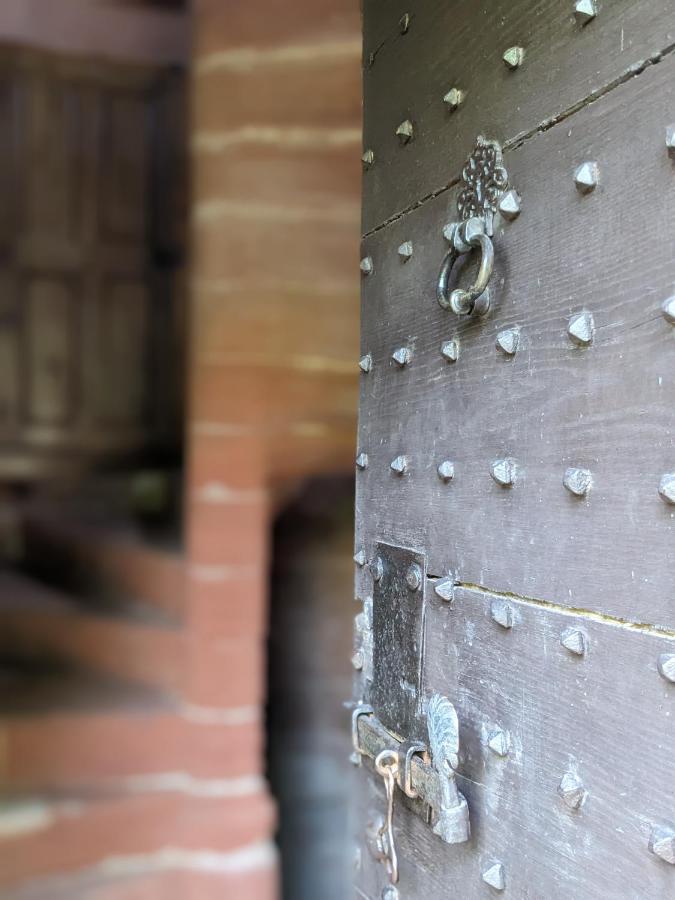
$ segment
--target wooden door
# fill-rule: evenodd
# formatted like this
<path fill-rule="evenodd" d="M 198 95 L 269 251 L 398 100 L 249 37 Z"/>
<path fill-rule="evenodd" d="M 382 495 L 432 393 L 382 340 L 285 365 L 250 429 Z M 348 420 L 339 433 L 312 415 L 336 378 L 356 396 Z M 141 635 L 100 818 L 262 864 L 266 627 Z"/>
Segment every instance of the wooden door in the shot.
<path fill-rule="evenodd" d="M 355 885 L 361 898 L 480 898 L 502 893 L 517 898 L 671 898 L 675 894 L 675 298 L 675 16 L 670 0 L 420 0 L 413 4 L 364 0 L 364 177 L 361 395 L 357 453 L 356 588 L 354 755 Z M 471 289 L 490 268 L 490 246 L 495 252 L 487 292 Z M 438 302 L 439 274 L 445 258 L 451 279 Z M 387 831 L 387 779 L 393 796 L 392 832 Z"/>

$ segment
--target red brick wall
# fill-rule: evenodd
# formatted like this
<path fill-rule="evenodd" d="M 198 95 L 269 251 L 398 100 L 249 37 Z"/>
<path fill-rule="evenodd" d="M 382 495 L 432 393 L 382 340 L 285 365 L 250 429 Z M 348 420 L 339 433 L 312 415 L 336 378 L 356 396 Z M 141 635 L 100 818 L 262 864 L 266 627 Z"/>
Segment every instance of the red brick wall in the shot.
<path fill-rule="evenodd" d="M 221 710 L 261 710 L 264 698 L 266 611 L 271 520 L 280 494 L 311 474 L 351 469 L 354 454 L 358 343 L 358 247 L 360 175 L 360 22 L 357 0 L 196 0 L 192 140 L 193 197 L 190 384 L 187 482 L 188 602 L 191 650 L 188 660 L 188 699 L 196 705 Z M 276 884 L 251 871 L 251 883 L 237 895 L 256 900 L 276 896 Z M 250 756 L 248 774 L 263 773 L 262 752 Z M 262 806 L 263 829 L 269 838 L 271 826 Z M 262 715 L 253 726 L 262 732 Z"/>

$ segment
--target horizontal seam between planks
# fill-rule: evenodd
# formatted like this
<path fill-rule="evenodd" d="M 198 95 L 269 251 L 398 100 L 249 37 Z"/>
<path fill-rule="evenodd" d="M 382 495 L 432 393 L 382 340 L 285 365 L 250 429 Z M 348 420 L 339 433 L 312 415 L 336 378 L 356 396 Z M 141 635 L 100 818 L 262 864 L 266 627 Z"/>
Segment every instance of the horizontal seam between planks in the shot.
<path fill-rule="evenodd" d="M 605 624 L 624 629 L 672 639 L 675 638 L 675 630 L 661 627 L 646 623 L 635 622 L 619 617 L 579 607 L 564 606 L 551 601 L 520 595 L 514 592 L 498 590 L 470 582 L 456 582 L 455 587 L 469 591 L 501 599 L 509 599 L 527 605 L 575 617 L 581 617 L 601 624 Z M 440 577 L 428 574 L 427 578 L 434 579 Z"/>
<path fill-rule="evenodd" d="M 672 53 L 675 49 L 675 43 L 631 66 L 611 81 L 599 88 L 561 112 L 547 118 L 531 129 L 520 133 L 504 141 L 503 150 L 508 152 L 519 148 L 533 138 L 548 131 L 558 124 L 562 123 L 581 110 L 586 108 L 607 95 L 615 89 L 637 77 L 650 67 L 657 64 Z M 458 184 L 461 179 L 457 178 L 419 199 L 405 209 L 391 216 L 383 222 L 363 234 L 362 239 L 370 237 L 437 197 Z"/>

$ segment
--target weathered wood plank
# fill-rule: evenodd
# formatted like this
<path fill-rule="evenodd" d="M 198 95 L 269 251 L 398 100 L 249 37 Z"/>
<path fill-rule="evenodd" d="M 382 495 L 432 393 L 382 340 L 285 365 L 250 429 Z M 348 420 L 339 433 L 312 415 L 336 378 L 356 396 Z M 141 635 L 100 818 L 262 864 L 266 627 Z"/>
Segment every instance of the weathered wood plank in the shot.
<path fill-rule="evenodd" d="M 669 57 L 559 125 L 504 156 L 512 181 L 523 197 L 523 212 L 515 222 L 497 225 L 493 310 L 485 320 L 466 322 L 441 309 L 435 299 L 435 282 L 446 245 L 441 234 L 443 224 L 454 217 L 455 191 L 439 196 L 367 239 L 362 250 L 374 259 L 374 273 L 363 280 L 361 352 L 373 355 L 373 371 L 362 376 L 359 448 L 369 455 L 369 466 L 357 476 L 357 545 L 372 556 L 377 539 L 427 550 L 430 574 L 458 572 L 461 581 L 673 628 L 674 511 L 657 496 L 660 475 L 675 469 L 673 402 L 675 331 L 662 315 L 659 306 L 672 293 L 675 276 L 672 236 L 675 232 L 674 169 L 664 145 L 665 129 L 673 118 L 674 57 Z M 593 314 L 597 331 L 591 347 L 575 346 L 566 333 L 569 316 L 585 309 Z M 567 466 L 590 468 L 595 482 L 587 498 L 573 497 L 561 484 Z M 573 182 L 574 168 L 586 159 L 599 161 L 600 184 L 592 194 L 580 195 Z M 492 461 L 510 455 L 521 466 L 516 486 L 503 489 L 489 476 Z M 513 325 L 521 328 L 521 349 L 511 358 L 495 348 L 496 333 Z M 459 361 L 448 364 L 440 354 L 441 343 L 452 337 L 460 341 Z M 455 462 L 455 478 L 446 484 L 437 477 L 436 466 L 448 457 Z M 402 344 L 414 350 L 410 364 L 400 369 L 390 356 Z M 391 459 L 406 453 L 410 469 L 401 477 L 389 470 Z M 414 256 L 402 264 L 396 249 L 405 239 L 414 242 Z M 358 576 L 357 592 L 370 594 L 372 582 L 366 568 Z"/>
<path fill-rule="evenodd" d="M 503 630 L 491 617 L 492 602 L 503 599 L 473 590 L 459 589 L 452 605 L 438 599 L 428 583 L 425 678 L 427 695 L 439 691 L 455 703 L 460 721 L 459 787 L 469 801 L 473 837 L 469 844 L 448 846 L 433 836 L 427 825 L 399 802 L 395 809 L 395 832 L 401 865 L 400 897 L 484 897 L 489 892 L 480 875 L 496 861 L 503 863 L 508 894 L 520 898 L 665 898 L 673 893 L 675 869 L 648 852 L 650 830 L 675 824 L 672 790 L 675 737 L 675 687 L 657 673 L 658 655 L 675 650 L 675 639 L 547 607 L 511 600 L 514 627 Z M 362 840 L 367 818 L 386 809 L 378 778 L 361 771 L 358 793 L 365 802 L 355 818 L 356 838 Z M 387 876 L 364 848 L 357 884 L 369 897 L 379 897 Z M 580 808 L 572 809 L 557 791 L 564 773 L 575 773 L 587 793 Z M 565 629 L 581 629 L 586 641 L 586 655 L 576 656 L 560 644 Z M 488 736 L 498 729 L 507 734 L 508 755 L 501 757 L 487 747 Z"/>
<path fill-rule="evenodd" d="M 596 18 L 583 28 L 573 17 L 573 3 L 556 0 L 454 0 L 450 2 L 397 0 L 385 3 L 368 0 L 364 4 L 364 147 L 373 149 L 376 161 L 364 178 L 364 228 L 365 232 L 456 178 L 477 134 L 488 128 L 492 137 L 503 140 L 533 129 L 550 117 L 557 116 L 673 43 L 673 10 L 671 0 L 618 0 L 602 5 Z M 522 46 L 526 54 L 521 68 L 510 72 L 501 56 L 511 46 Z M 442 98 L 454 86 L 466 92 L 465 102 L 450 114 Z M 414 139 L 402 147 L 394 131 L 404 119 L 413 121 Z M 408 33 L 400 34 L 399 18 L 410 12 Z"/>

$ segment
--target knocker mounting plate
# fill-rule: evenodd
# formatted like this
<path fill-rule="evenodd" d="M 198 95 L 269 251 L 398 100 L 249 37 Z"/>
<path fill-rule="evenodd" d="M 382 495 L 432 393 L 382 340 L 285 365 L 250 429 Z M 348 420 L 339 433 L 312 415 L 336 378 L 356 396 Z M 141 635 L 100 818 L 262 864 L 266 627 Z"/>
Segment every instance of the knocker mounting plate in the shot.
<path fill-rule="evenodd" d="M 501 147 L 498 142 L 479 136 L 473 151 L 467 160 L 462 172 L 462 185 L 457 203 L 459 220 L 445 227 L 444 233 L 451 245 L 442 263 L 437 286 L 437 300 L 443 308 L 450 309 L 458 315 L 486 314 L 491 306 L 488 285 L 494 265 L 494 251 L 491 239 L 494 233 L 494 216 L 498 209 L 500 200 L 508 186 L 508 173 L 503 164 Z M 468 290 L 457 288 L 449 293 L 449 281 L 452 269 L 459 256 L 469 252 L 473 248 L 481 249 L 481 262 L 474 285 Z"/>

